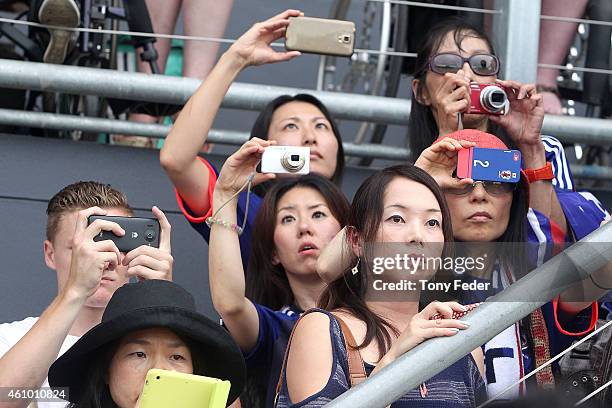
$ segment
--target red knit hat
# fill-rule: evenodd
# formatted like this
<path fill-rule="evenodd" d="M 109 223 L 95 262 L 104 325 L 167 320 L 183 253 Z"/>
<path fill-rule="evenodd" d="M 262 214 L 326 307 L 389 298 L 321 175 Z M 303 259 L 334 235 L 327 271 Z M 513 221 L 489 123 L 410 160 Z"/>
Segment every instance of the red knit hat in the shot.
<path fill-rule="evenodd" d="M 436 140 L 433 144 L 437 143 L 447 137 L 457 140 L 463 140 L 477 143 L 475 147 L 484 148 L 490 148 L 508 150 L 508 148 L 502 140 L 495 136 L 489 133 L 474 129 L 464 129 L 462 130 L 456 131 L 441 137 Z"/>

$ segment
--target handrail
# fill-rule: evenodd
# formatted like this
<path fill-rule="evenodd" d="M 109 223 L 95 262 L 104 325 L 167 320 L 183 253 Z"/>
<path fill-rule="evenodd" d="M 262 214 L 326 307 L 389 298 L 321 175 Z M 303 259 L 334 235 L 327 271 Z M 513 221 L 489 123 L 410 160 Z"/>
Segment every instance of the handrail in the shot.
<path fill-rule="evenodd" d="M 201 82 L 197 79 L 151 75 L 81 67 L 56 65 L 0 59 L 0 87 L 41 91 L 97 95 L 106 97 L 175 104 L 184 104 L 195 91 Z M 406 99 L 338 93 L 305 89 L 240 83 L 234 83 L 225 97 L 222 107 L 249 110 L 259 110 L 275 97 L 284 94 L 309 93 L 321 99 L 336 118 L 399 125 L 404 125 L 408 123 L 411 101 Z M 542 132 L 557 137 L 563 142 L 570 142 L 612 145 L 612 122 L 608 120 L 562 116 L 546 115 Z"/>
<path fill-rule="evenodd" d="M 126 134 L 159 138 L 165 138 L 171 127 L 167 125 L 154 124 L 70 115 L 5 109 L 0 109 L 0 125 L 7 125 L 58 130 L 75 130 L 96 133 Z M 366 144 L 342 143 L 346 156 L 403 161 L 408 162 L 410 158 L 409 149 L 375 144 Z M 249 133 L 230 130 L 211 129 L 207 139 L 211 143 L 230 145 L 240 145 L 249 139 Z M 577 179 L 612 180 L 612 167 L 571 165 L 573 176 Z M 608 144 L 612 144 L 612 139 L 607 139 Z"/>
<path fill-rule="evenodd" d="M 47 92 L 58 92 L 81 95 L 86 94 L 114 98 L 183 105 L 199 86 L 201 81 L 197 79 L 99 69 L 0 59 L 0 87 L 16 89 L 26 89 Z M 227 93 L 222 106 L 226 108 L 249 110 L 259 110 L 271 100 L 282 94 L 308 93 L 320 98 L 337 118 L 361 121 L 373 121 L 392 124 L 407 124 L 411 101 L 372 96 L 313 91 L 309 89 L 304 89 L 241 83 L 234 83 Z"/>
<path fill-rule="evenodd" d="M 81 116 L 5 109 L 0 109 L 0 125 L 8 125 L 58 130 L 76 130 L 95 133 L 99 132 L 115 134 L 125 134 L 159 138 L 165 138 L 171 127 L 167 125 L 154 124 L 88 117 Z M 347 156 L 406 161 L 409 157 L 407 149 L 393 147 L 375 144 L 364 144 L 358 145 L 351 143 L 343 143 L 344 152 Z M 249 139 L 249 133 L 229 130 L 212 129 L 209 133 L 207 141 L 211 143 L 230 145 L 240 145 Z"/>
<path fill-rule="evenodd" d="M 201 83 L 197 79 L 141 74 L 99 69 L 56 65 L 0 59 L 0 87 L 77 94 L 90 94 L 113 98 L 120 98 L 165 103 L 184 104 Z M 341 119 L 403 125 L 407 124 L 412 101 L 404 99 L 338 93 L 305 89 L 238 83 L 234 83 L 223 101 L 223 107 L 248 110 L 259 110 L 275 97 L 284 94 L 309 93 L 320 98 L 334 116 Z M 170 128 L 160 125 L 144 124 L 78 116 L 58 115 L 2 109 L 0 116 L 1 124 L 40 127 L 50 129 L 69 129 L 139 135 L 164 138 Z M 599 119 L 547 115 L 544 120 L 543 133 L 553 135 L 566 143 L 577 143 L 612 146 L 612 121 Z M 353 156 L 403 160 L 408 159 L 408 151 L 399 147 L 366 145 L 359 149 L 351 144 L 347 144 L 346 153 Z M 612 169 L 592 166 L 573 166 L 576 178 L 612 179 Z M 246 139 L 246 133 L 227 131 L 212 131 L 209 140 L 214 143 L 239 144 Z"/>

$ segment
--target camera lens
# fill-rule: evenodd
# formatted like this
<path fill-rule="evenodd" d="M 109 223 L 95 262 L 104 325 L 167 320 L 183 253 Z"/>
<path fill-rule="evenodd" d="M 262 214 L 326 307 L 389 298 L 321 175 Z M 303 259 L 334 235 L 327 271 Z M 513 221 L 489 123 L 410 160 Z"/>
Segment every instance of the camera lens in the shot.
<path fill-rule="evenodd" d="M 499 104 L 503 103 L 505 99 L 503 94 L 499 92 L 494 92 L 491 96 L 491 101 L 495 103 Z"/>
<path fill-rule="evenodd" d="M 305 158 L 298 154 L 291 153 L 287 151 L 281 158 L 281 164 L 284 169 L 291 173 L 296 173 L 304 167 L 305 163 Z"/>
<path fill-rule="evenodd" d="M 348 35 L 344 35 L 343 38 L 343 42 L 346 43 L 350 43 L 351 37 Z"/>
<path fill-rule="evenodd" d="M 497 113 L 503 110 L 506 105 L 507 101 L 507 95 L 503 89 L 499 86 L 491 85 L 483 88 L 480 95 L 481 102 L 481 106 L 487 111 L 491 113 Z"/>
<path fill-rule="evenodd" d="M 155 231 L 151 230 L 146 230 L 145 233 L 145 240 L 151 242 L 155 240 Z"/>

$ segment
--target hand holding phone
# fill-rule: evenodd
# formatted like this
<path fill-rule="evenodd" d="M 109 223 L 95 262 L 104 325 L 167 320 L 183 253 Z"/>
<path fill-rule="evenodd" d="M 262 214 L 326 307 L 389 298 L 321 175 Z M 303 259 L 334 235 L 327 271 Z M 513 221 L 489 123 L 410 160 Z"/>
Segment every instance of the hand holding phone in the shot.
<path fill-rule="evenodd" d="M 173 258 L 171 254 L 171 226 L 163 212 L 158 207 L 153 207 L 152 211 L 157 219 L 130 217 L 101 217 L 118 225 L 125 230 L 124 236 L 118 236 L 110 232 L 101 231 L 93 240 L 100 241 L 107 239 L 113 242 L 125 255 L 122 259 L 122 264 L 127 266 L 127 275 L 141 280 L 148 279 L 157 279 L 172 280 Z M 89 221 L 91 223 L 96 219 L 94 215 Z"/>
<path fill-rule="evenodd" d="M 127 272 L 128 276 L 135 277 L 139 280 L 150 279 L 172 280 L 173 260 L 171 253 L 171 226 L 164 213 L 154 205 L 152 211 L 160 225 L 159 243 L 158 247 L 142 245 L 126 253 L 121 263 L 128 267 Z"/>
<path fill-rule="evenodd" d="M 125 232 L 124 236 L 119 236 L 110 231 L 102 231 L 93 238 L 95 242 L 109 240 L 114 242 L 118 249 L 122 252 L 129 252 L 142 245 L 158 248 L 160 236 L 160 225 L 158 219 L 148 218 L 92 215 L 88 217 L 88 225 L 98 219 L 117 223 Z"/>
<path fill-rule="evenodd" d="M 105 220 L 98 220 L 93 226 L 88 222 L 88 218 L 93 215 L 105 215 L 106 211 L 98 207 L 91 207 L 78 212 L 74 235 L 72 239 L 72 246 L 69 277 L 63 290 L 71 291 L 85 298 L 91 296 L 99 287 L 105 268 L 114 269 L 121 261 L 121 253 L 113 242 L 98 243 L 93 239 L 102 231 L 108 231 L 115 235 L 120 236 L 125 232 L 118 224 Z"/>
<path fill-rule="evenodd" d="M 289 17 L 289 24 L 285 36 L 285 46 L 287 50 L 318 54 L 349 57 L 353 54 L 355 41 L 355 23 L 348 21 L 326 19 L 307 17 Z"/>
<path fill-rule="evenodd" d="M 473 181 L 469 179 L 462 180 L 455 177 L 454 175 L 457 165 L 457 153 L 467 149 L 473 147 L 476 143 L 463 140 L 456 140 L 450 137 L 445 138 L 433 144 L 424 150 L 419 156 L 415 162 L 415 166 L 420 168 L 432 176 L 438 185 L 443 189 L 451 189 L 464 187 L 467 184 Z"/>
<path fill-rule="evenodd" d="M 253 66 L 284 61 L 288 61 L 300 55 L 300 53 L 291 51 L 285 52 L 279 51 L 272 48 L 271 44 L 285 35 L 285 29 L 289 23 L 288 17 L 297 17 L 302 13 L 298 10 L 293 10 L 289 9 L 262 22 L 256 23 L 247 31 L 238 38 L 225 55 L 238 58 L 233 61 L 240 63 L 242 67 Z"/>
<path fill-rule="evenodd" d="M 520 179 L 521 152 L 517 150 L 508 150 L 472 147 L 460 150 L 458 154 L 457 177 L 462 178 L 469 178 L 480 181 L 492 181 L 510 183 L 517 183 Z"/>

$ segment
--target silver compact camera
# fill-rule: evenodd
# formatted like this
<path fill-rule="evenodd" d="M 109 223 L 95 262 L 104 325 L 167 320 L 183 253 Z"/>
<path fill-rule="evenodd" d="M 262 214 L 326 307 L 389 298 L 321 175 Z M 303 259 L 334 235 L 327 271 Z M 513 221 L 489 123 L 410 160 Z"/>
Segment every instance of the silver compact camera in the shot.
<path fill-rule="evenodd" d="M 310 162 L 310 147 L 286 146 L 269 146 L 264 151 L 261 162 L 261 173 L 277 173 L 300 174 L 308 174 Z"/>

